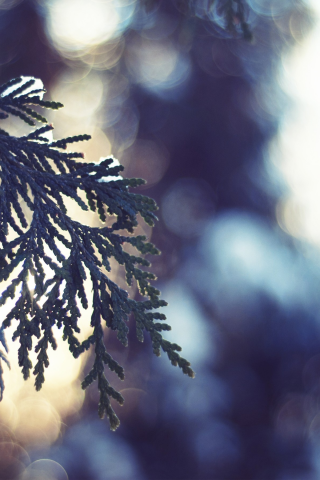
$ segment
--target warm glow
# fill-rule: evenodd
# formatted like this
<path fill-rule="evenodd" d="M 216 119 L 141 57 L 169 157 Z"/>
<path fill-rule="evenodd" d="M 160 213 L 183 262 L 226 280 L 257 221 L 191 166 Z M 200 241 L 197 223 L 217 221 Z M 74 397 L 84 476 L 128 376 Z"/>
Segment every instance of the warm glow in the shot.
<path fill-rule="evenodd" d="M 61 116 L 75 117 L 81 119 L 90 117 L 96 113 L 100 106 L 102 100 L 104 88 L 100 75 L 92 73 L 88 74 L 88 70 L 84 69 L 80 69 L 77 71 L 64 73 L 59 78 L 52 92 L 52 97 L 58 99 L 65 107 L 58 112 L 59 118 L 59 124 Z"/>
<path fill-rule="evenodd" d="M 22 440 L 24 444 L 28 444 L 30 446 L 48 446 L 54 442 L 58 437 L 61 426 L 61 421 L 59 415 L 52 405 L 39 395 L 35 399 L 33 395 L 26 398 L 21 398 L 18 403 L 19 417 L 19 421 L 16 427 L 15 432 L 18 438 Z"/>
<path fill-rule="evenodd" d="M 86 161 L 96 162 L 101 157 L 106 157 L 111 154 L 112 148 L 110 140 L 102 129 L 98 128 L 100 112 L 100 108 L 108 97 L 109 93 L 108 85 L 102 79 L 98 73 L 90 72 L 86 67 L 62 74 L 57 80 L 52 92 L 52 97 L 59 100 L 64 104 L 64 108 L 56 112 L 51 113 L 50 120 L 55 124 L 54 135 L 55 138 L 67 137 L 84 133 L 91 135 L 92 139 L 88 141 L 71 144 L 67 149 L 71 151 L 79 151 L 84 153 Z"/>
<path fill-rule="evenodd" d="M 6 336 L 9 346 L 9 352 L 8 357 L 11 365 L 11 369 L 4 368 L 4 377 L 5 387 L 4 398 L 0 405 L 0 420 L 12 430 L 18 438 L 26 442 L 39 445 L 44 442 L 49 445 L 56 439 L 60 431 L 60 416 L 75 413 L 80 410 L 84 399 L 84 393 L 77 379 L 82 370 L 83 364 L 88 355 L 83 355 L 78 359 L 74 359 L 68 348 L 68 344 L 62 340 L 62 330 L 54 329 L 54 335 L 59 346 L 55 352 L 50 346 L 48 351 L 50 364 L 45 373 L 45 382 L 40 392 L 36 392 L 33 385 L 34 381 L 33 375 L 25 382 L 17 362 L 19 344 L 16 340 L 13 344 L 10 339 L 17 326 L 16 321 L 6 332 Z M 86 338 L 92 331 L 88 316 L 84 313 L 79 323 L 81 329 L 80 340 Z M 37 361 L 37 354 L 30 352 L 30 358 L 34 366 Z"/>

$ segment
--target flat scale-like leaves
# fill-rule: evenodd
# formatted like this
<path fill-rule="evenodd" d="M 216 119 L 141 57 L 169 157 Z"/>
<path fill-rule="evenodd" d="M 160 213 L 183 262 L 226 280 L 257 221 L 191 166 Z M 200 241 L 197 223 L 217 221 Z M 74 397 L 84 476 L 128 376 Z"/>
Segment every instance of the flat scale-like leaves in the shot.
<path fill-rule="evenodd" d="M 45 378 L 44 373 L 49 364 L 47 347 L 57 348 L 54 332 L 55 328 L 63 328 L 63 336 L 75 358 L 92 346 L 95 354 L 93 366 L 81 384 L 84 389 L 97 379 L 100 398 L 98 409 L 100 417 L 107 416 L 114 431 L 120 423 L 110 403 L 111 397 L 122 405 L 123 397 L 109 383 L 105 375 L 105 365 L 124 380 L 124 370 L 108 353 L 103 341 L 103 330 L 105 326 L 115 331 L 120 342 L 126 346 L 128 342 L 128 319 L 133 314 L 138 339 L 143 342 L 145 330 L 151 337 L 154 353 L 166 352 L 172 364 L 177 365 L 190 377 L 194 376 L 190 363 L 179 355 L 180 347 L 163 339 L 161 332 L 170 329 L 157 309 L 167 304 L 159 298 L 160 292 L 149 282 L 155 279 L 153 274 L 144 269 L 151 264 L 141 255 L 156 255 L 160 252 L 142 236 L 133 236 L 138 214 L 153 227 L 157 206 L 153 200 L 145 196 L 131 193 L 128 187 L 135 187 L 144 183 L 142 179 L 123 179 L 119 174 L 124 168 L 111 157 L 96 163 L 84 163 L 82 154 L 63 151 L 68 144 L 89 139 L 89 135 L 80 135 L 56 141 L 48 141 L 44 134 L 53 129 L 52 125 L 46 124 L 23 137 L 12 137 L 4 130 L 0 130 L 0 279 L 3 285 L 0 296 L 0 307 L 9 299 L 15 299 L 14 305 L 3 321 L 0 330 L 0 341 L 5 351 L 0 350 L 0 398 L 4 390 L 2 361 L 7 362 L 4 330 L 14 322 L 16 329 L 12 338 L 19 341 L 18 360 L 25 380 L 34 373 L 36 390 L 40 390 Z M 46 123 L 46 119 L 34 109 L 41 107 L 58 109 L 62 104 L 42 100 L 43 89 L 32 89 L 36 80 L 20 77 L 0 87 L 0 115 L 3 120 L 11 113 L 32 126 L 35 120 Z M 113 215 L 115 220 L 111 226 L 92 227 L 81 223 L 68 215 L 65 198 L 73 199 L 82 209 L 96 212 L 104 223 L 107 215 Z M 111 259 L 124 266 L 128 285 L 135 279 L 144 301 L 134 300 L 108 276 Z M 82 342 L 78 341 L 80 311 L 79 301 L 84 309 L 92 308 L 91 322 L 92 334 Z M 33 349 L 37 354 L 37 363 L 33 366 L 28 353 Z M 138 251 L 134 256 L 123 249 L 128 243 Z M 90 279 L 92 292 L 86 291 L 85 284 Z M 32 276 L 34 288 L 29 287 Z"/>

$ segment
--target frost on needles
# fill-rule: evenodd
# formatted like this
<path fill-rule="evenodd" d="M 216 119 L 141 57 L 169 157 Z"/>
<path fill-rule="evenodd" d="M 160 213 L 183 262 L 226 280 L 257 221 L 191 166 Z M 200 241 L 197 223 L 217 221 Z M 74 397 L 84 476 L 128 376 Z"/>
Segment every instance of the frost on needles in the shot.
<path fill-rule="evenodd" d="M 59 103 L 41 100 L 45 89 L 37 87 L 38 79 L 19 77 L 0 87 L 0 119 L 6 119 L 10 113 L 33 127 L 36 121 L 43 122 L 43 126 L 22 137 L 11 136 L 4 129 L 0 129 L 0 280 L 1 284 L 0 307 L 10 298 L 13 306 L 0 327 L 0 340 L 4 350 L 0 352 L 0 397 L 4 389 L 2 361 L 7 362 L 4 331 L 13 321 L 16 328 L 12 338 L 19 341 L 18 360 L 24 379 L 29 378 L 31 369 L 35 377 L 35 389 L 40 390 L 44 381 L 44 370 L 49 365 L 47 347 L 57 348 L 54 332 L 55 328 L 63 328 L 63 339 L 68 342 L 70 350 L 75 358 L 92 346 L 95 355 L 92 367 L 82 383 L 83 390 L 97 379 L 100 396 L 98 411 L 100 417 L 107 416 L 113 431 L 119 426 L 119 420 L 110 403 L 111 397 L 123 405 L 124 398 L 110 384 L 105 375 L 105 366 L 116 373 L 120 379 L 124 379 L 124 370 L 107 351 L 102 338 L 105 325 L 116 332 L 118 340 L 124 345 L 128 344 L 128 320 L 130 315 L 134 316 L 137 337 L 142 343 L 145 330 L 150 334 L 154 353 L 159 356 L 162 348 L 174 366 L 178 366 L 190 377 L 194 376 L 190 363 L 179 355 L 181 347 L 162 338 L 161 332 L 171 327 L 163 322 L 167 317 L 156 310 L 167 303 L 159 298 L 160 292 L 149 282 L 156 277 L 146 269 L 151 265 L 143 255 L 159 255 L 159 251 L 141 235 L 134 236 L 138 213 L 150 227 L 154 225 L 156 205 L 153 199 L 131 192 L 128 187 L 137 187 L 145 182 L 141 179 L 124 179 L 119 175 L 123 168 L 111 157 L 96 163 L 84 163 L 82 153 L 64 151 L 68 144 L 90 139 L 90 135 L 80 135 L 50 142 L 45 134 L 54 128 L 33 107 L 57 109 L 63 106 Z M 143 300 L 137 301 L 129 297 L 128 292 L 113 282 L 108 274 L 111 270 L 110 261 L 113 258 L 124 267 L 128 286 L 135 279 Z M 101 227 L 89 227 L 69 217 L 65 203 L 66 198 L 74 200 L 83 210 L 97 212 L 102 222 Z M 92 310 L 91 321 L 92 333 L 83 343 L 78 340 L 80 311 L 79 301 L 86 310 L 91 302 Z M 28 354 L 33 348 L 37 354 L 37 362 L 33 367 Z M 137 255 L 128 254 L 124 249 L 125 243 L 135 247 Z M 114 223 L 110 226 L 105 226 L 106 215 L 113 215 Z M 86 291 L 84 281 L 90 279 L 92 291 Z M 29 287 L 31 275 L 34 281 L 34 289 Z M 26 216 L 26 209 L 32 214 Z"/>

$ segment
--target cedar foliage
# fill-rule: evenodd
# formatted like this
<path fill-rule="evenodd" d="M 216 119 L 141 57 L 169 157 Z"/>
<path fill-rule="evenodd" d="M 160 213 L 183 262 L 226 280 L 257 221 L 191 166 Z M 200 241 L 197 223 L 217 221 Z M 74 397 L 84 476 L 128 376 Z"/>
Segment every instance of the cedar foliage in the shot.
<path fill-rule="evenodd" d="M 0 307 L 9 299 L 14 299 L 12 308 L 3 321 L 0 330 L 0 340 L 5 351 L 0 351 L 0 397 L 4 389 L 2 361 L 7 362 L 4 330 L 15 321 L 16 328 L 12 340 L 19 340 L 18 361 L 25 380 L 33 369 L 36 390 L 40 390 L 44 381 L 44 373 L 49 364 L 47 347 L 57 348 L 53 329 L 63 329 L 63 339 L 68 342 L 70 350 L 75 358 L 93 346 L 95 355 L 92 367 L 82 382 L 83 390 L 97 379 L 100 396 L 98 411 L 100 417 L 107 416 L 113 431 L 119 426 L 119 420 L 110 403 L 111 397 L 123 405 L 124 398 L 110 384 L 105 375 L 105 366 L 116 373 L 120 379 L 124 379 L 124 369 L 107 352 L 103 339 L 104 325 L 115 331 L 118 339 L 126 347 L 128 343 L 128 319 L 131 314 L 135 320 L 137 338 L 143 343 L 145 330 L 150 335 L 154 353 L 159 357 L 161 349 L 167 354 L 172 364 L 180 367 L 185 375 L 194 376 L 190 363 L 179 355 L 181 347 L 162 338 L 161 331 L 170 330 L 170 326 L 163 322 L 167 318 L 156 310 L 167 303 L 159 298 L 160 292 L 149 282 L 156 277 L 146 269 L 151 265 L 144 255 L 157 255 L 161 253 L 143 236 L 134 234 L 138 213 L 148 225 L 154 226 L 157 207 L 154 201 L 146 196 L 129 192 L 129 187 L 137 187 L 145 182 L 141 179 L 124 179 L 119 175 L 123 168 L 111 157 L 96 163 L 85 163 L 81 153 L 63 151 L 69 144 L 89 139 L 90 135 L 80 135 L 50 142 L 45 134 L 54 128 L 34 108 L 41 107 L 55 109 L 62 107 L 60 103 L 42 100 L 44 89 L 35 89 L 35 80 L 18 77 L 0 87 L 0 119 L 6 119 L 10 114 L 18 117 L 31 126 L 35 126 L 35 120 L 46 124 L 23 137 L 13 137 L 6 130 L 0 129 L 0 282 L 6 282 L 0 297 Z M 111 258 L 123 266 L 129 286 L 134 279 L 144 300 L 137 301 L 129 297 L 128 293 L 109 278 Z M 65 204 L 66 198 L 74 200 L 83 210 L 97 212 L 102 222 L 102 227 L 89 227 L 70 217 Z M 83 342 L 78 341 L 80 311 L 79 302 L 87 310 L 90 299 L 92 304 L 91 326 L 92 334 Z M 126 243 L 136 248 L 137 255 L 128 254 L 123 247 Z M 33 366 L 28 354 L 33 348 L 37 354 L 37 363 Z M 92 291 L 89 299 L 84 283 L 88 277 L 91 283 Z M 110 227 L 103 225 L 108 214 L 115 220 Z M 31 276 L 34 282 L 34 290 L 29 286 Z"/>

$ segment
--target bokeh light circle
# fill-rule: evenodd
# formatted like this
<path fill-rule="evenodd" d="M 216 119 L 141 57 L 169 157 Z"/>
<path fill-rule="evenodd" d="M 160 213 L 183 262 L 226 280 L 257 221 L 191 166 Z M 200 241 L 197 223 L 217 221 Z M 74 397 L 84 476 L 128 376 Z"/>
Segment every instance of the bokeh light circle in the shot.
<path fill-rule="evenodd" d="M 66 50 L 77 52 L 105 42 L 117 36 L 130 22 L 135 6 L 135 2 L 110 0 L 93 0 L 89 2 L 85 0 L 53 0 L 47 4 L 47 26 L 49 35 L 57 48 L 63 51 Z"/>
<path fill-rule="evenodd" d="M 58 463 L 52 460 L 48 459 L 42 459 L 34 462 L 29 465 L 25 470 L 19 480 L 68 480 L 68 476 L 66 470 Z"/>

